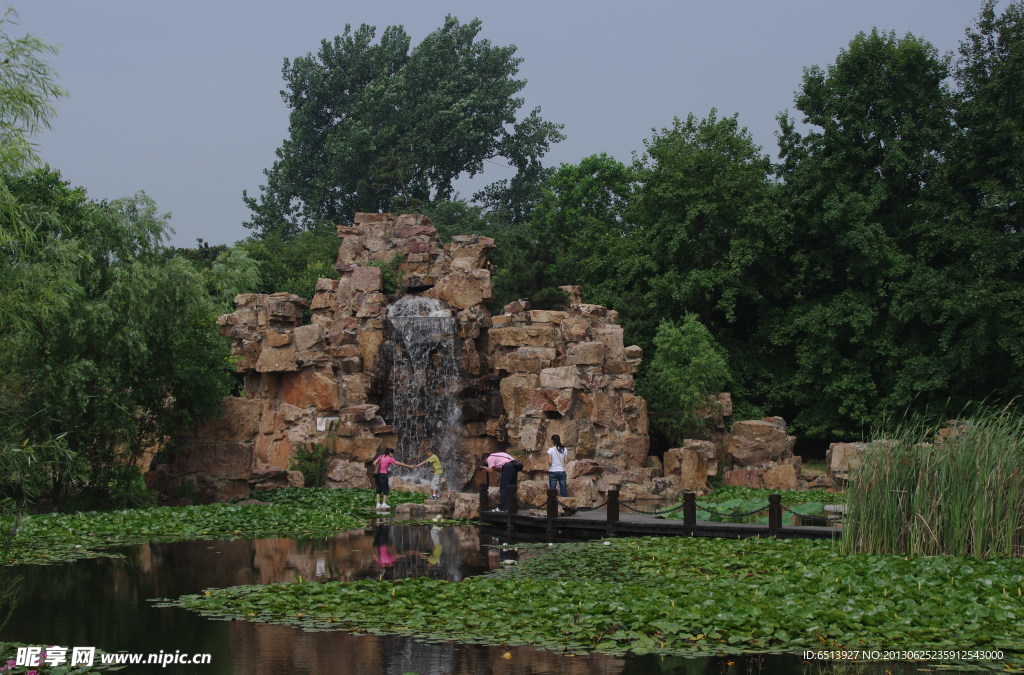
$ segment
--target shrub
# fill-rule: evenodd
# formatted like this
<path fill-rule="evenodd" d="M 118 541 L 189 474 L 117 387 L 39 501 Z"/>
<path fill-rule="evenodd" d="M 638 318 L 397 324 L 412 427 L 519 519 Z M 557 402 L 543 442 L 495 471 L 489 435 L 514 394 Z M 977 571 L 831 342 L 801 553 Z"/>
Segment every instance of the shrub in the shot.
<path fill-rule="evenodd" d="M 321 443 L 315 443 L 297 446 L 295 458 L 291 462 L 290 469 L 299 471 L 303 474 L 305 487 L 325 487 L 326 479 L 332 455 L 329 447 Z"/>
<path fill-rule="evenodd" d="M 640 384 L 640 390 L 650 406 L 652 425 L 672 443 L 678 444 L 700 425 L 696 410 L 707 406 L 709 395 L 722 390 L 730 377 L 729 370 L 724 352 L 694 314 L 688 314 L 680 324 L 662 320 L 654 339 L 655 351 L 646 376 Z"/>

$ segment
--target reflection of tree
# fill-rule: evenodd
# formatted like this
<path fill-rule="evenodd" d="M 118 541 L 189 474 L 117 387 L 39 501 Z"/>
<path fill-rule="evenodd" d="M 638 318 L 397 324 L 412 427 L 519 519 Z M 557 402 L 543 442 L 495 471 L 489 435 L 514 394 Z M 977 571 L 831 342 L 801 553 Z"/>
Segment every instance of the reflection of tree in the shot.
<path fill-rule="evenodd" d="M 154 652 L 178 650 L 213 654 L 213 672 L 267 675 L 282 673 L 318 673 L 347 672 L 388 673 L 509 673 L 503 654 L 510 650 L 523 672 L 565 672 L 603 675 L 622 672 L 622 660 L 601 655 L 577 656 L 568 671 L 562 653 L 523 647 L 497 647 L 453 643 L 431 644 L 403 636 L 356 635 L 342 631 L 308 633 L 294 628 L 239 621 L 217 622 L 183 610 L 152 607 L 148 599 L 200 592 L 208 587 L 283 581 L 284 577 L 273 578 L 270 573 L 290 575 L 298 570 L 305 578 L 321 559 L 336 567 L 344 560 L 354 562 L 359 578 L 376 578 L 372 550 L 374 530 L 359 530 L 320 540 L 224 540 L 150 544 L 124 549 L 125 559 L 90 559 L 65 565 L 25 566 L 9 570 L 25 577 L 24 601 L 0 635 L 0 639 L 71 646 L 94 645 L 107 651 Z M 426 526 L 391 526 L 390 541 L 402 550 L 416 551 L 406 569 L 457 580 L 461 575 L 484 571 L 480 537 L 475 527 L 433 528 Z M 443 549 L 437 565 L 429 566 L 425 560 L 438 544 Z M 337 569 L 342 577 L 350 571 Z"/>

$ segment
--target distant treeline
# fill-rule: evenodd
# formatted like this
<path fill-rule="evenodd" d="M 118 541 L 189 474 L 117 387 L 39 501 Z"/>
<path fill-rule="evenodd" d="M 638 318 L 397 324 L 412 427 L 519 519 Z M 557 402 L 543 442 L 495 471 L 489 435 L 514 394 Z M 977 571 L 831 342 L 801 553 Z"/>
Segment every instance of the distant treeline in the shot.
<path fill-rule="evenodd" d="M 241 246 L 279 268 L 282 247 L 297 247 L 303 254 L 264 280 L 264 287 L 310 292 L 314 268 L 331 262 L 335 245 L 329 229 L 358 210 L 426 211 L 445 234 L 479 232 L 498 239 L 495 309 L 508 300 L 528 296 L 537 307 L 563 302 L 556 286 L 579 282 L 587 300 L 617 309 L 629 337 L 643 346 L 651 365 L 660 326 L 663 342 L 680 343 L 693 319 L 709 332 L 701 353 L 725 351 L 727 365 L 705 384 L 731 388 L 743 414 L 781 413 L 804 435 L 853 437 L 895 412 L 1014 397 L 1024 389 L 1024 301 L 1021 230 L 1024 214 L 1024 5 L 985 2 L 956 54 L 941 54 L 923 38 L 876 30 L 857 34 L 831 65 L 806 67 L 792 112 L 779 114 L 779 161 L 767 157 L 733 115 L 686 116 L 646 140 L 644 156 L 628 165 L 600 153 L 554 169 L 538 167 L 547 144 L 558 140 L 558 127 L 540 120 L 538 110 L 514 127 L 485 127 L 522 104 L 521 98 L 495 99 L 479 82 L 504 76 L 508 91 L 518 91 L 515 58 L 483 41 L 472 42 L 479 24 L 450 21 L 409 53 L 400 29 L 389 28 L 376 46 L 368 26 L 323 45 L 321 52 L 285 65 L 292 126 L 258 199 L 252 199 L 254 237 Z M 500 156 L 521 169 L 513 179 L 493 185 L 468 201 L 451 198 L 450 177 L 436 162 L 462 158 L 461 172 L 474 173 L 488 156 Z M 687 357 L 661 360 L 660 367 L 684 372 L 697 366 Z M 377 143 L 389 150 L 386 172 L 382 155 L 363 151 Z M 651 400 L 656 411 L 671 417 L 673 403 Z M 323 258 L 304 257 L 323 240 Z"/>
<path fill-rule="evenodd" d="M 658 431 L 674 441 L 690 431 L 689 411 L 711 390 L 732 390 L 739 415 L 782 414 L 802 435 L 850 439 L 898 412 L 1013 398 L 1021 392 L 1024 368 L 1024 295 L 1021 234 L 1024 216 L 1024 2 L 985 2 L 956 54 L 943 55 L 922 38 L 879 31 L 857 34 L 831 65 L 806 68 L 791 112 L 779 114 L 777 162 L 756 145 L 736 115 L 685 115 L 644 141 L 644 154 L 628 165 L 601 153 L 552 169 L 541 162 L 563 128 L 524 108 L 517 50 L 479 38 L 481 23 L 450 18 L 415 47 L 402 28 L 350 27 L 312 53 L 284 62 L 289 131 L 257 195 L 245 194 L 252 236 L 232 246 L 166 247 L 166 219 L 146 195 L 98 203 L 35 158 L 28 139 L 51 120 L 54 100 L 64 94 L 43 58 L 54 50 L 36 38 L 13 39 L 0 22 L 0 414 L 0 497 L 23 499 L 47 493 L 64 500 L 99 493 L 120 503 L 143 499 L 136 473 L 122 469 L 147 446 L 200 418 L 231 385 L 230 355 L 213 322 L 237 291 L 288 291 L 309 297 L 317 278 L 335 276 L 336 228 L 358 211 L 427 212 L 444 235 L 475 232 L 497 239 L 494 309 L 523 296 L 540 308 L 565 302 L 558 285 L 581 284 L 585 300 L 617 309 L 629 339 L 646 349 L 641 385 Z M 454 179 L 479 173 L 493 160 L 510 165 L 516 174 L 463 200 L 454 193 Z"/>

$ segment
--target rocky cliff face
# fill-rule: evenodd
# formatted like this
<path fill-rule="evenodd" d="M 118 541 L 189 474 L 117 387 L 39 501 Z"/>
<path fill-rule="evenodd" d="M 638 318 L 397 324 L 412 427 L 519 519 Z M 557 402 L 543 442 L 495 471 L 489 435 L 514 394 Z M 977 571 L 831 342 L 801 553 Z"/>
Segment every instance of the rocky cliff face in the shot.
<path fill-rule="evenodd" d="M 365 464 L 381 446 L 398 447 L 397 459 L 418 464 L 431 443 L 443 460 L 449 489 L 462 489 L 471 483 L 482 455 L 504 449 L 522 455 L 527 472 L 545 472 L 550 435 L 559 434 L 575 460 L 594 460 L 604 475 L 639 476 L 648 451 L 646 402 L 633 393 L 633 377 L 643 359 L 640 348 L 626 345 L 614 311 L 582 302 L 579 287 L 567 287 L 566 311 L 533 311 L 516 302 L 494 317 L 483 304 L 491 298 L 490 238 L 472 235 L 455 237 L 442 247 L 430 219 L 420 215 L 356 214 L 353 225 L 339 227 L 338 279 L 320 279 L 311 302 L 286 293 L 238 295 L 234 312 L 219 318 L 220 331 L 231 339 L 245 395 L 222 402 L 222 411 L 181 441 L 174 462 L 149 472 L 149 483 L 167 495 L 187 483 L 206 501 L 233 499 L 246 494 L 250 484 L 279 485 L 299 480 L 285 472 L 302 444 L 323 443 L 334 453 L 327 482 L 332 486 L 367 487 Z M 439 321 L 417 329 L 415 341 L 434 341 L 421 350 L 426 368 L 406 373 L 402 361 L 414 350 L 393 309 L 400 299 L 404 305 L 421 301 L 425 309 L 399 312 Z M 416 410 L 394 395 L 418 388 L 426 392 Z M 400 276 L 397 290 L 385 287 L 389 264 Z M 435 373 L 451 362 L 458 377 L 438 380 Z"/>

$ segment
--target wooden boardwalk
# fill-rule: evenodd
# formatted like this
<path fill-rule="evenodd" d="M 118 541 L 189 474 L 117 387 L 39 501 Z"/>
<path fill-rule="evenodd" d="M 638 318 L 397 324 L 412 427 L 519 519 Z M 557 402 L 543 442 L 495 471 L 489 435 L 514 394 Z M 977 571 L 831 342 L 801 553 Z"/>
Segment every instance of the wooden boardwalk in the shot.
<path fill-rule="evenodd" d="M 782 507 L 777 495 L 769 503 L 769 525 L 742 523 L 696 521 L 693 494 L 685 495 L 682 521 L 658 516 L 620 510 L 617 492 L 609 492 L 608 508 L 589 511 L 579 511 L 571 515 L 560 514 L 557 504 L 550 504 L 547 511 L 494 512 L 482 510 L 479 519 L 488 527 L 505 530 L 506 535 L 522 538 L 599 538 L 615 536 L 683 536 L 728 538 L 773 537 L 784 539 L 800 538 L 807 539 L 838 539 L 841 535 L 841 529 L 827 526 L 782 526 Z"/>

